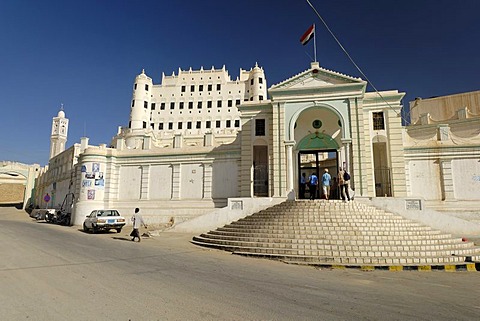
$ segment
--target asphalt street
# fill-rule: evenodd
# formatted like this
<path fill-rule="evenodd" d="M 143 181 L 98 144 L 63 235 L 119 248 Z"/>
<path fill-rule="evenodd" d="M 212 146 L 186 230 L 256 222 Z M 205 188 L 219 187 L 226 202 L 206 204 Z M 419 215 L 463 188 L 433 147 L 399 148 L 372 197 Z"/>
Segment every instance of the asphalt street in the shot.
<path fill-rule="evenodd" d="M 393 272 L 386 271 L 334 270 L 292 265 L 267 260 L 241 257 L 226 252 L 198 247 L 190 243 L 192 235 L 167 233 L 135 243 L 130 241 L 128 227 L 118 234 L 113 232 L 94 234 L 83 233 L 79 227 L 64 227 L 33 220 L 23 211 L 0 206 L 0 319 L 7 320 L 261 320 L 480 320 L 480 272 L 411 271 Z"/>

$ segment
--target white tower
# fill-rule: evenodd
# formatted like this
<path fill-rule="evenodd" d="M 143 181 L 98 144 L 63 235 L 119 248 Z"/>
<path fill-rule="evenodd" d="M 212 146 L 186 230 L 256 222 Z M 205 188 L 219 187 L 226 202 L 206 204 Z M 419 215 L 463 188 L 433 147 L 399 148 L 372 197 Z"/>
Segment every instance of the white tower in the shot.
<path fill-rule="evenodd" d="M 152 79 L 145 74 L 144 70 L 142 70 L 142 73 L 136 77 L 134 87 L 132 100 L 131 104 L 130 121 L 129 127 L 132 129 L 141 129 L 150 128 L 150 110 L 152 91 L 153 87 L 153 83 Z"/>
<path fill-rule="evenodd" d="M 267 86 L 264 72 L 262 68 L 258 67 L 258 64 L 256 63 L 254 68 L 250 71 L 247 86 L 247 96 L 250 101 L 261 101 L 267 99 Z"/>
<path fill-rule="evenodd" d="M 61 109 L 58 113 L 57 117 L 54 117 L 52 121 L 51 141 L 50 152 L 50 159 L 64 151 L 66 145 L 68 130 L 68 125 L 69 119 L 65 118 L 65 114 L 63 110 L 63 104 Z"/>

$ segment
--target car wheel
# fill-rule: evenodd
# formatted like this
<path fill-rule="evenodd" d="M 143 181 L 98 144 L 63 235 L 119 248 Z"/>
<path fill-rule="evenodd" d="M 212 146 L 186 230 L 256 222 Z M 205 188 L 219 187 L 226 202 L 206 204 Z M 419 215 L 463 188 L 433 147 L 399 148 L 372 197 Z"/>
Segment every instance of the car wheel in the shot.
<path fill-rule="evenodd" d="M 92 226 L 91 232 L 94 234 L 98 232 L 98 228 L 96 226 Z"/>
<path fill-rule="evenodd" d="M 84 232 L 88 232 L 88 230 L 89 230 L 85 224 L 84 222 L 83 224 L 83 230 Z"/>
<path fill-rule="evenodd" d="M 122 228 L 118 228 L 116 229 L 117 233 L 121 233 Z"/>

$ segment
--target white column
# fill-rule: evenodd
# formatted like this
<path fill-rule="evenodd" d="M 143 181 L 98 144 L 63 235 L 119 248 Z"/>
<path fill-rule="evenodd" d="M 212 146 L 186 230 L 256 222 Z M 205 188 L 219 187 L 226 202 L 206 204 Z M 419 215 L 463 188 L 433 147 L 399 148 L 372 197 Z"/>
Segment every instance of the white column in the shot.
<path fill-rule="evenodd" d="M 289 142 L 285 142 L 286 147 L 287 159 L 287 190 L 290 200 L 291 192 L 294 200 L 295 197 L 294 188 L 294 175 L 293 148 L 294 144 L 295 146 L 295 141 L 287 141 Z"/>

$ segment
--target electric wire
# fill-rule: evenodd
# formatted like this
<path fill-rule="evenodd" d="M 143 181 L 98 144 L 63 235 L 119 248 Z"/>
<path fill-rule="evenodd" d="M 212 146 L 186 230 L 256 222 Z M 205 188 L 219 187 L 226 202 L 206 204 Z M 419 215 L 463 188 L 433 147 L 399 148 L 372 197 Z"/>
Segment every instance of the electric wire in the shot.
<path fill-rule="evenodd" d="M 342 50 L 348 58 L 350 61 L 364 78 L 371 86 L 379 96 L 387 105 L 390 109 L 391 109 L 407 124 L 408 122 L 403 116 L 402 114 L 398 112 L 390 105 L 372 82 L 355 62 L 351 56 L 340 42 L 333 32 L 329 27 L 326 22 L 321 16 L 314 6 L 313 6 L 309 0 L 306 0 L 306 1 L 316 14 L 327 30 Z"/>

